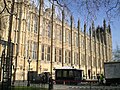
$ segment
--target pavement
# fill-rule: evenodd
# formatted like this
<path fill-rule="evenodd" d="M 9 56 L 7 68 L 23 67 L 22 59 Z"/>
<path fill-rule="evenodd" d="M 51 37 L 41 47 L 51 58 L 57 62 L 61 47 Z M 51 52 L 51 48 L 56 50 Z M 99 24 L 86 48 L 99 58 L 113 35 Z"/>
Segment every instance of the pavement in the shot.
<path fill-rule="evenodd" d="M 54 85 L 54 89 L 52 90 L 120 90 L 120 86 L 89 86 L 87 85 L 88 86 L 83 85 L 85 86 L 77 86 L 63 85 Z"/>
<path fill-rule="evenodd" d="M 120 90 L 120 85 L 116 85 L 115 87 L 115 85 L 109 86 L 102 85 L 101 87 L 98 83 L 90 84 L 92 83 L 80 83 L 82 84 L 74 85 L 70 85 L 56 84 L 53 85 L 53 89 L 51 90 Z M 48 84 L 32 84 L 29 86 L 37 87 L 48 88 Z M 16 86 L 27 86 L 27 82 L 26 81 L 24 82 L 18 81 L 13 84 Z"/>

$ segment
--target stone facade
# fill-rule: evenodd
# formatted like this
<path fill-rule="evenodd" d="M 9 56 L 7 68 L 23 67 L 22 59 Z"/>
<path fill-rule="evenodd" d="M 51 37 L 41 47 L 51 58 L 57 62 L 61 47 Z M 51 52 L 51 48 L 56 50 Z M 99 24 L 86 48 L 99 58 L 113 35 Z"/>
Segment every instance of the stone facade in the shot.
<path fill-rule="evenodd" d="M 52 64 L 52 73 L 54 77 L 54 68 L 59 68 L 63 66 L 71 66 L 75 68 L 79 68 L 83 70 L 84 75 L 88 78 L 93 78 L 98 73 L 104 73 L 103 67 L 103 63 L 106 62 L 110 61 L 112 58 L 112 41 L 110 25 L 107 26 L 105 20 L 103 22 L 103 26 L 99 27 L 94 27 L 94 22 L 92 23 L 89 34 L 86 31 L 86 24 L 84 24 L 84 31 L 83 31 L 79 25 L 79 37 L 78 34 L 78 28 L 75 28 L 73 24 L 72 27 L 72 36 L 71 33 L 71 25 L 65 22 L 62 25 L 62 21 L 56 17 L 56 14 L 54 13 L 53 25 L 53 29 L 52 52 L 52 59 L 51 56 L 51 41 L 52 21 L 51 19 L 52 11 L 50 8 L 43 10 L 43 4 L 42 6 L 40 18 L 40 22 L 39 41 L 39 45 L 38 42 L 38 32 L 39 12 L 35 6 L 34 4 L 30 4 L 27 0 L 19 2 L 15 2 L 15 6 L 14 11 L 18 15 L 14 16 L 13 23 L 11 39 L 13 39 L 10 41 L 14 44 L 13 57 L 13 66 L 14 64 L 13 73 L 15 68 L 16 70 L 16 75 L 15 79 L 18 80 L 26 80 L 27 78 L 27 73 L 29 69 L 28 64 L 28 59 L 32 60 L 30 69 L 31 71 L 35 71 L 38 70 L 38 73 L 47 72 L 51 72 L 51 62 Z M 3 49 L 7 47 L 5 43 L 7 43 L 8 37 L 9 13 L 8 15 L 6 11 L 0 15 L 0 57 L 2 54 Z M 64 29 L 62 33 L 62 26 L 63 28 Z M 37 57 L 38 53 L 39 55 L 38 59 Z M 38 44 L 39 46 L 39 51 L 38 48 Z M 72 54 L 71 55 L 71 50 L 72 50 Z M 36 66 L 38 63 L 38 67 Z M 39 54 L 37 51 L 38 50 Z M 71 48 L 72 45 L 72 49 Z"/>

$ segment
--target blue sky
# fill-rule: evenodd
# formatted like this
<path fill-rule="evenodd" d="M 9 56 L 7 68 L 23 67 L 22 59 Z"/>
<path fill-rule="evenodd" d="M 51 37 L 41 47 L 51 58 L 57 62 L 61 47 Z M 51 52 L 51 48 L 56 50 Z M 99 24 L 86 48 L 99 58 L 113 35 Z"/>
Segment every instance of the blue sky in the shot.
<path fill-rule="evenodd" d="M 112 35 L 112 42 L 113 50 L 117 48 L 116 47 L 118 44 L 120 48 L 120 37 L 119 39 L 120 31 L 120 17 L 116 17 L 111 19 L 112 21 L 112 23 L 110 23 L 111 27 Z M 71 14 L 74 16 L 75 24 L 76 24 L 78 19 L 80 19 L 81 23 L 81 27 L 83 31 L 84 22 L 86 21 L 87 14 L 86 16 L 85 12 L 86 13 L 84 9 L 82 10 L 84 11 L 79 11 L 79 10 L 76 5 L 72 4 L 72 6 L 70 3 L 69 9 L 71 10 Z M 103 24 L 103 20 L 106 19 L 106 23 L 108 26 L 108 19 L 106 17 L 105 11 L 103 7 L 101 10 L 102 11 L 100 11 L 96 13 L 95 13 L 97 17 L 95 21 L 94 19 L 95 26 L 99 26 L 98 25 L 102 26 Z M 44 0 L 45 2 L 45 7 L 48 6 L 49 8 L 50 3 L 49 5 L 48 0 Z M 89 27 L 91 23 L 88 23 L 88 29 Z M 71 16 L 67 14 L 66 17 L 67 17 Z M 113 13 L 115 13 L 114 11 Z"/>
<path fill-rule="evenodd" d="M 113 49 L 115 49 L 117 44 L 118 45 L 119 45 L 120 48 L 120 21 L 118 19 L 114 19 L 114 22 L 112 26 L 111 24 L 112 32 L 112 37 Z"/>
<path fill-rule="evenodd" d="M 120 37 L 119 39 L 120 33 L 120 15 L 116 16 L 115 18 L 111 18 L 112 23 L 110 23 L 111 27 L 112 37 L 112 45 L 113 47 L 112 46 L 113 50 L 116 49 L 117 44 L 120 48 Z M 83 30 L 84 23 L 86 20 L 87 15 L 84 13 L 86 13 L 84 9 L 81 11 L 79 11 L 78 7 L 73 4 L 69 6 L 69 7 L 71 11 L 73 16 L 74 16 L 75 22 L 76 23 L 78 19 L 78 17 L 81 21 L 81 26 Z M 103 24 L 103 20 L 106 19 L 106 23 L 108 26 L 108 21 L 109 21 L 105 13 L 105 9 L 103 8 L 101 8 L 99 12 L 95 13 L 96 15 L 96 19 L 94 21 L 96 28 L 98 25 L 102 26 Z M 89 27 L 91 23 L 88 23 L 88 29 Z M 113 14 L 117 12 L 112 12 Z"/>

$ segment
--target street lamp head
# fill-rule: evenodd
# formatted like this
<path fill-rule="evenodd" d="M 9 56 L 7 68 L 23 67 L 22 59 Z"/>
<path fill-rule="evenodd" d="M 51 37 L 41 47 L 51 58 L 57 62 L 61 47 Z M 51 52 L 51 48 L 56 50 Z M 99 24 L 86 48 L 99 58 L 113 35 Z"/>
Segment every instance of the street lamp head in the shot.
<path fill-rule="evenodd" d="M 30 58 L 29 56 L 28 63 L 31 63 L 32 61 Z"/>

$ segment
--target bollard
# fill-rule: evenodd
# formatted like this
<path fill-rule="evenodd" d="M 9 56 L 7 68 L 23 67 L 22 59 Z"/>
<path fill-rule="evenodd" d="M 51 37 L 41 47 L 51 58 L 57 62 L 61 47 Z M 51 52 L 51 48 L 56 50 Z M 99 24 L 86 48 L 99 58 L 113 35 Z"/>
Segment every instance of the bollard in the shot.
<path fill-rule="evenodd" d="M 65 86 L 65 81 L 63 83 Z"/>

